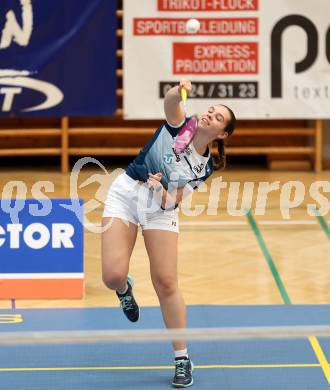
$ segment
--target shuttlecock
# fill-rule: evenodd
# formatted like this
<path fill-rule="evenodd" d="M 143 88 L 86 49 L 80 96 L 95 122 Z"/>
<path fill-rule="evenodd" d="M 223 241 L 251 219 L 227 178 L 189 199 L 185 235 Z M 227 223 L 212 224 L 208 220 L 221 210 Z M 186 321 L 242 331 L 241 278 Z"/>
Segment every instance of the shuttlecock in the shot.
<path fill-rule="evenodd" d="M 200 28 L 200 22 L 196 19 L 189 19 L 186 23 L 186 29 L 187 33 L 193 34 L 198 32 Z"/>

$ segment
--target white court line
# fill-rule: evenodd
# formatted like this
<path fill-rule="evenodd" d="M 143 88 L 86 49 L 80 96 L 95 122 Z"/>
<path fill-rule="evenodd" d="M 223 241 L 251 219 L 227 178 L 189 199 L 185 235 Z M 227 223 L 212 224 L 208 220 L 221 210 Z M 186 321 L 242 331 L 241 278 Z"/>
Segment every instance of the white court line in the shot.
<path fill-rule="evenodd" d="M 179 225 L 188 226 L 206 226 L 237 225 L 246 225 L 249 223 L 246 221 L 202 221 L 190 222 L 184 221 L 179 223 L 181 224 Z M 291 221 L 281 220 L 266 220 L 262 221 L 257 221 L 258 224 L 263 225 L 316 225 L 317 223 L 316 221 L 302 220 Z"/>
<path fill-rule="evenodd" d="M 248 221 L 197 221 L 193 222 L 187 221 L 180 222 L 180 226 L 243 226 L 248 225 Z M 314 220 L 265 220 L 256 222 L 260 225 L 316 225 L 319 223 Z M 95 227 L 101 227 L 101 223 L 85 223 L 84 226 L 87 229 Z M 330 225 L 330 220 L 326 222 Z"/>
<path fill-rule="evenodd" d="M 231 225 L 246 225 L 247 223 L 248 222 L 242 221 L 197 221 L 193 222 L 185 221 L 179 222 L 180 226 L 212 226 Z"/>
<path fill-rule="evenodd" d="M 298 220 L 294 221 L 280 220 L 268 220 L 270 221 L 264 220 L 266 221 L 255 221 L 260 225 L 317 225 L 318 223 L 317 221 L 309 220 Z"/>

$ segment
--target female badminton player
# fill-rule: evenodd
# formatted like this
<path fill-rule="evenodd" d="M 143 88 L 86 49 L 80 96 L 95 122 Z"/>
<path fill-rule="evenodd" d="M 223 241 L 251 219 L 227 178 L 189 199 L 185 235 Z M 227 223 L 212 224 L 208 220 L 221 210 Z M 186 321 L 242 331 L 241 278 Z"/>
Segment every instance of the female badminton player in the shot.
<path fill-rule="evenodd" d="M 139 224 L 142 230 L 145 244 L 149 259 L 152 283 L 159 300 L 164 322 L 167 328 L 185 328 L 186 324 L 185 304 L 178 286 L 177 264 L 178 224 L 177 206 L 184 197 L 210 176 L 215 169 L 223 169 L 225 165 L 224 139 L 234 131 L 236 120 L 233 111 L 220 103 L 210 107 L 201 115 L 197 117 L 193 140 L 179 153 L 175 147 L 178 135 L 192 118 L 186 118 L 181 102 L 182 90 L 191 91 L 191 82 L 183 79 L 180 84 L 170 89 L 166 94 L 164 100 L 164 107 L 166 122 L 162 124 L 123 174 L 117 177 L 110 187 L 107 197 L 102 222 L 103 226 L 109 226 L 102 234 L 102 272 L 105 285 L 116 292 L 125 316 L 134 323 L 139 317 L 139 308 L 132 291 L 133 279 L 128 275 L 130 259 L 136 239 Z M 192 366 L 184 341 L 173 341 L 175 364 L 175 373 L 172 383 L 173 387 L 187 387 L 193 385 Z M 215 141 L 217 141 L 219 154 L 213 161 L 210 153 L 209 145 Z"/>

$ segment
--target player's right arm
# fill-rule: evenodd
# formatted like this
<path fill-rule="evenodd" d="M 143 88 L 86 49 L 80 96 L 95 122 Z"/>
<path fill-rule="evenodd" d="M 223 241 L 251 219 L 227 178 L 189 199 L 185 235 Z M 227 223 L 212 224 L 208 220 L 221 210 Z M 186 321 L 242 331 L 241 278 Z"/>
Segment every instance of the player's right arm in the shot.
<path fill-rule="evenodd" d="M 146 184 L 155 191 L 154 194 L 156 200 L 158 204 L 162 206 L 164 210 L 168 209 L 172 209 L 178 205 L 182 200 L 185 197 L 191 193 L 191 188 L 190 191 L 188 186 L 180 188 L 174 188 L 171 192 L 166 190 L 163 186 L 160 181 L 163 173 L 159 172 L 155 174 L 149 173 L 148 172 L 149 178 Z"/>
<path fill-rule="evenodd" d="M 179 85 L 171 88 L 166 94 L 164 100 L 164 110 L 167 121 L 170 125 L 176 126 L 182 123 L 185 118 L 185 114 L 180 104 L 181 100 L 181 89 L 184 88 L 189 92 L 191 89 L 191 82 L 188 80 L 181 80 Z"/>

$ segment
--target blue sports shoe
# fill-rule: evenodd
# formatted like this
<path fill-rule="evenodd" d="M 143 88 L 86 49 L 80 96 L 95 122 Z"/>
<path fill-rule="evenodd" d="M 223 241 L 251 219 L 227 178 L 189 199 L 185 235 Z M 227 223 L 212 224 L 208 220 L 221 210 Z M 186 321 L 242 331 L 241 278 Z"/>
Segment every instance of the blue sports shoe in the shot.
<path fill-rule="evenodd" d="M 129 276 L 127 280 L 128 288 L 125 294 L 119 294 L 117 291 L 116 293 L 120 301 L 120 305 L 125 315 L 131 322 L 134 322 L 138 321 L 139 317 L 139 307 L 133 296 L 132 289 L 134 282 L 133 278 Z"/>
<path fill-rule="evenodd" d="M 176 388 L 183 388 L 188 387 L 193 385 L 193 376 L 192 378 L 193 365 L 189 358 L 178 358 L 180 359 L 175 359 L 175 374 L 172 382 L 172 386 Z"/>

